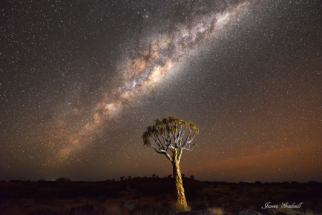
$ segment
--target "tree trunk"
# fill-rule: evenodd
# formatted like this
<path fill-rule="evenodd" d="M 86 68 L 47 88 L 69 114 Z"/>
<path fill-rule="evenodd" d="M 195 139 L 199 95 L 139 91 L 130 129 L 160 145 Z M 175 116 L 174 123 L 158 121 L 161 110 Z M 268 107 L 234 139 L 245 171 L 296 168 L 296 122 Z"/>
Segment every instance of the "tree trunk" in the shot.
<path fill-rule="evenodd" d="M 175 180 L 177 192 L 178 202 L 181 207 L 185 210 L 187 208 L 188 208 L 187 202 L 185 196 L 183 185 L 182 178 L 180 170 L 179 162 L 177 158 L 177 151 L 174 152 L 173 160 L 172 165 L 173 163 L 173 175 Z"/>

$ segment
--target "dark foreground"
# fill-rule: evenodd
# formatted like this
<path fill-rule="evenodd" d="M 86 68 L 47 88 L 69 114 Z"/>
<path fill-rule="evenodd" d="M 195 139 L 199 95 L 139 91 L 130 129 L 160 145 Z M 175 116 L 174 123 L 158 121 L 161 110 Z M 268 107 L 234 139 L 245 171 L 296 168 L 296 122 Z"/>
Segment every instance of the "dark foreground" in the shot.
<path fill-rule="evenodd" d="M 11 215 L 42 215 L 50 214 L 53 215 L 102 214 L 106 215 L 110 214 L 115 215 L 144 214 L 144 210 L 150 213 L 161 214 L 176 214 L 176 196 L 174 182 L 172 178 L 136 178 L 120 181 L 82 182 L 72 182 L 67 180 L 53 181 L 40 181 L 36 182 L 26 181 L 0 181 L 0 214 Z M 321 214 L 322 210 L 322 183 L 315 182 L 303 183 L 292 182 L 274 183 L 248 183 L 202 182 L 189 178 L 184 178 L 183 181 L 188 203 L 192 210 L 209 210 L 218 215 L 227 214 L 238 214 L 238 212 L 248 210 L 257 211 L 263 214 L 275 215 L 276 213 L 281 211 L 290 214 Z M 302 203 L 299 209 L 289 208 L 283 208 L 282 204 L 292 205 L 298 205 Z M 279 207 L 274 209 L 262 209 L 266 204 Z"/>

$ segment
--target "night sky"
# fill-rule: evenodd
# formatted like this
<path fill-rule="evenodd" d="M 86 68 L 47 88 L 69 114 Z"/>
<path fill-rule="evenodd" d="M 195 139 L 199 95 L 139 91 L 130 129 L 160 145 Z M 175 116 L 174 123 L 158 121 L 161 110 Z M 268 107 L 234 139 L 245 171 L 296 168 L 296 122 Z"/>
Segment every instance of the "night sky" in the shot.
<path fill-rule="evenodd" d="M 182 173 L 200 180 L 240 182 L 307 181 L 322 181 L 322 2 L 318 0 L 265 0 L 261 1 L 213 0 L 180 1 L 163 0 L 75 1 L 46 0 L 29 1 L 5 1 L 1 3 L 0 38 L 0 180 L 53 180 L 59 177 L 66 177 L 75 180 L 96 180 L 117 179 L 121 176 L 143 177 L 156 174 L 161 177 L 172 174 L 172 166 L 165 156 L 158 154 L 150 147 L 144 146 L 141 137 L 147 126 L 154 124 L 156 119 L 174 116 L 195 124 L 201 133 L 194 139 L 198 145 L 192 152 L 184 151 L 180 164 Z"/>

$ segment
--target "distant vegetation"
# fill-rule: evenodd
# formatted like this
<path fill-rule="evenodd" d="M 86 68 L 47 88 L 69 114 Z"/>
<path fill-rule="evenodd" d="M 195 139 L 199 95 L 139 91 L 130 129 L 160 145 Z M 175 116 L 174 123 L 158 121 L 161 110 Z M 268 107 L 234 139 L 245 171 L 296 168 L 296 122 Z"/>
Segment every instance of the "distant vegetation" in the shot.
<path fill-rule="evenodd" d="M 71 180 L 72 179 L 61 177 L 59 178 L 58 178 L 54 181 L 61 182 L 70 182 Z"/>

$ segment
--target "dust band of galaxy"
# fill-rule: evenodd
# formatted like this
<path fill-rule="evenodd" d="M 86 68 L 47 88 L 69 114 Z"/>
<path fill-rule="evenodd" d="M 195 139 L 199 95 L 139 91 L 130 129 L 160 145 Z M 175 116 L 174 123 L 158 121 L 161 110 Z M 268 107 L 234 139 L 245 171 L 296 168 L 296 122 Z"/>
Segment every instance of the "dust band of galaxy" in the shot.
<path fill-rule="evenodd" d="M 113 90 L 112 93 L 107 93 L 96 106 L 95 109 L 91 115 L 91 119 L 75 130 L 66 132 L 56 133 L 56 139 L 61 141 L 57 157 L 61 160 L 65 160 L 73 153 L 83 149 L 87 144 L 91 143 L 93 136 L 96 135 L 104 124 L 121 113 L 125 103 L 132 102 L 149 93 L 153 89 L 160 86 L 166 78 L 171 78 L 171 74 L 178 69 L 179 61 L 185 61 L 191 51 L 198 52 L 206 45 L 210 43 L 216 42 L 216 37 L 224 31 L 227 24 L 241 19 L 244 14 L 248 13 L 249 7 L 252 3 L 244 2 L 227 9 L 223 12 L 214 14 L 208 14 L 197 18 L 192 25 L 184 25 L 178 26 L 176 31 L 170 34 L 166 34 L 154 39 L 150 44 L 146 44 L 147 49 L 137 57 L 125 60 L 123 60 L 123 65 L 118 73 L 122 75 L 122 86 Z"/>

